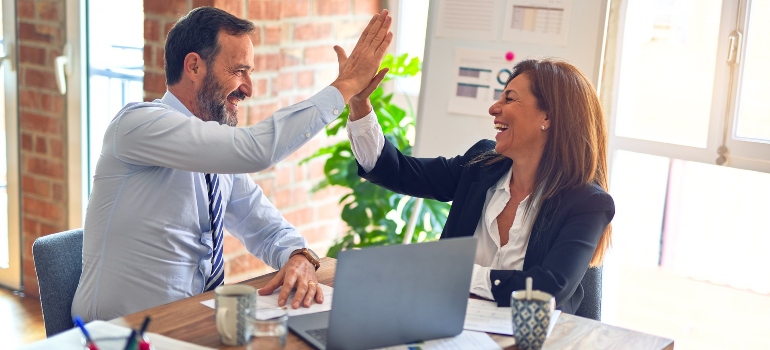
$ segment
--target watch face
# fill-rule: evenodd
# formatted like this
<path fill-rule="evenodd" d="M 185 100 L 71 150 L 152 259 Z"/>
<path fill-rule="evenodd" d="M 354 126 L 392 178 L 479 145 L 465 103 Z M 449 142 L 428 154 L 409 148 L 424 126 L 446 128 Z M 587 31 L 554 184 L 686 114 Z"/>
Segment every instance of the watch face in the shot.
<path fill-rule="evenodd" d="M 320 259 L 315 252 L 309 249 L 307 249 L 307 251 L 313 259 L 317 260 L 316 261 L 320 260 Z"/>

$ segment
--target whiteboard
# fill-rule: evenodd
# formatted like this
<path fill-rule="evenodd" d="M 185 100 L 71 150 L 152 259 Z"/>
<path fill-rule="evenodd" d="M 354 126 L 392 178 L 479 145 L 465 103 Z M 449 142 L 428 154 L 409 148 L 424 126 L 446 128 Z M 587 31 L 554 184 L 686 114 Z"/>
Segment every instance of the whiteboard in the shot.
<path fill-rule="evenodd" d="M 420 157 L 455 156 L 463 153 L 480 139 L 494 139 L 493 118 L 487 113 L 496 89 L 505 88 L 502 84 L 496 83 L 497 77 L 504 82 L 508 78 L 499 72 L 504 68 L 510 69 L 522 59 L 551 57 L 564 59 L 576 66 L 598 87 L 607 15 L 608 0 L 430 0 L 430 5 L 423 63 L 421 89 L 417 113 L 414 155 Z M 514 57 L 512 61 L 506 58 L 511 52 Z"/>

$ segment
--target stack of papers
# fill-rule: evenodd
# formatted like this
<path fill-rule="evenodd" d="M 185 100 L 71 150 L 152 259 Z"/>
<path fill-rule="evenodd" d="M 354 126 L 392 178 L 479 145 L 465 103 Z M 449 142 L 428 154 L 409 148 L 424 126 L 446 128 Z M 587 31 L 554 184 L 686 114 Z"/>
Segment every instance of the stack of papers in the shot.
<path fill-rule="evenodd" d="M 498 307 L 496 302 L 492 301 L 473 299 L 469 299 L 466 314 L 464 329 L 507 335 L 513 335 L 512 316 L 512 309 L 509 307 Z M 550 335 L 553 328 L 556 323 L 561 312 L 560 310 L 555 310 L 551 316 L 547 336 Z"/>
<path fill-rule="evenodd" d="M 333 293 L 333 288 L 327 285 L 319 284 L 324 294 L 324 302 L 321 304 L 313 304 L 307 308 L 303 306 L 297 309 L 293 309 L 290 304 L 293 299 L 295 292 L 291 292 L 287 301 L 287 310 L 289 316 L 294 316 L 319 312 L 327 311 L 331 310 L 332 297 Z M 257 308 L 275 308 L 279 307 L 278 302 L 278 298 L 281 288 L 278 288 L 270 295 L 265 296 L 257 295 Z M 211 308 L 215 308 L 215 303 L 214 299 L 209 299 L 200 303 Z"/>

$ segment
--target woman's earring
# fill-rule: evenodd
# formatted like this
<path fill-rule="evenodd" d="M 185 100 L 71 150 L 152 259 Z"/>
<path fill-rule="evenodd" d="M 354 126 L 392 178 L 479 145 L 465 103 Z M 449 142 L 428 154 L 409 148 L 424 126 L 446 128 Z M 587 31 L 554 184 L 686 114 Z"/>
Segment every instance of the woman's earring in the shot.
<path fill-rule="evenodd" d="M 547 128 L 543 125 L 541 125 L 541 130 L 545 131 L 546 129 Z"/>

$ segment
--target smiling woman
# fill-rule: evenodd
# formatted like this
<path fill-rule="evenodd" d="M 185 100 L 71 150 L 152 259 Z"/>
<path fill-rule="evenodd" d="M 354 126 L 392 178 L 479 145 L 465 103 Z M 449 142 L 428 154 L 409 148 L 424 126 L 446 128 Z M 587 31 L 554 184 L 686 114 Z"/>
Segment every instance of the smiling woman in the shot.
<path fill-rule="evenodd" d="M 584 288 L 582 280 L 589 266 L 600 266 L 611 235 L 609 224 L 614 215 L 614 201 L 607 193 L 606 128 L 596 92 L 586 77 L 570 63 L 554 60 L 525 60 L 516 65 L 499 100 L 488 109 L 494 120 L 489 122 L 498 129 L 497 142 L 481 140 L 461 156 L 450 158 L 416 158 L 404 155 L 385 139 L 365 95 L 351 99 L 351 112 L 348 127 L 353 151 L 359 164 L 359 175 L 376 184 L 398 193 L 419 197 L 453 202 L 441 239 L 471 235 L 480 238 L 470 292 L 497 301 L 500 306 L 509 305 L 512 290 L 524 289 L 526 277 L 533 277 L 535 288 L 555 295 L 557 308 L 575 314 L 583 300 Z"/>

